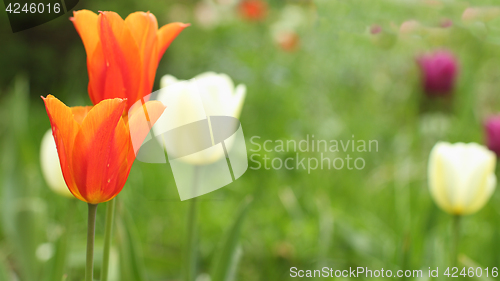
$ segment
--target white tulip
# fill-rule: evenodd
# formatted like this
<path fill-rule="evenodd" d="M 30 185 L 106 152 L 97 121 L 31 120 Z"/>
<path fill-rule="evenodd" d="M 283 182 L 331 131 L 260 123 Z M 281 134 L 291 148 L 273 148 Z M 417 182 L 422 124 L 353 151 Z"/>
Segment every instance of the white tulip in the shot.
<path fill-rule="evenodd" d="M 154 129 L 162 132 L 166 132 L 172 129 L 213 116 L 230 116 L 238 119 L 241 112 L 246 93 L 246 89 L 245 85 L 241 84 L 235 87 L 230 77 L 225 74 L 219 74 L 212 72 L 207 72 L 199 75 L 188 81 L 180 81 L 176 78 L 170 75 L 163 76 L 161 80 L 161 89 L 157 99 L 163 103 L 167 108 L 166 112 L 155 124 Z M 179 160 L 194 165 L 205 165 L 213 163 L 220 159 L 223 155 L 220 150 L 212 149 L 207 149 L 197 153 L 185 156 Z M 193 144 L 186 143 L 186 147 Z M 227 148 L 230 149 L 230 140 Z M 197 141 L 195 137 L 192 141 Z"/>
<path fill-rule="evenodd" d="M 482 208 L 493 194 L 496 186 L 496 180 L 495 171 L 496 159 L 495 154 L 485 147 L 475 143 L 471 143 L 467 144 L 461 143 L 452 144 L 444 142 L 440 142 L 435 145 L 430 154 L 428 169 L 429 183 L 430 192 L 437 205 L 448 213 L 456 215 L 464 215 L 476 212 Z"/>
<path fill-rule="evenodd" d="M 233 82 L 229 76 L 225 74 L 219 74 L 212 72 L 206 72 L 196 76 L 192 80 L 184 81 L 189 83 L 178 90 L 186 90 L 190 91 L 195 90 L 200 90 L 199 92 L 203 100 L 204 109 L 207 116 L 214 116 L 218 115 L 222 116 L 231 116 L 237 118 L 240 116 L 246 93 L 246 87 L 244 84 L 240 84 L 235 88 Z M 161 78 L 161 87 L 163 88 L 181 81 L 170 75 L 166 75 Z M 162 92 L 158 98 L 161 102 L 163 96 L 170 93 Z"/>
<path fill-rule="evenodd" d="M 40 153 L 40 157 L 42 173 L 49 187 L 56 193 L 67 197 L 74 198 L 67 186 L 63 177 L 56 146 L 52 133 L 50 128 L 45 134 L 42 140 L 41 144 Z"/>

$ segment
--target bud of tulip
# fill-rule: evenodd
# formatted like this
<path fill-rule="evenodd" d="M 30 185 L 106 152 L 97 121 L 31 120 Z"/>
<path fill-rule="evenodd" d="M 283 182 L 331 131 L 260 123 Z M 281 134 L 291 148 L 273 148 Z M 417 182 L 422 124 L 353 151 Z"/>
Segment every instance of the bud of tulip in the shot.
<path fill-rule="evenodd" d="M 42 140 L 41 144 L 40 153 L 41 167 L 43 175 L 46 181 L 48 186 L 57 194 L 71 198 L 75 198 L 74 197 L 69 190 L 66 184 L 62 173 L 57 150 L 56 145 L 54 139 L 52 135 L 52 131 L 50 128 L 45 134 Z"/>
<path fill-rule="evenodd" d="M 462 215 L 471 214 L 481 209 L 487 202 L 495 190 L 496 184 L 495 168 L 496 160 L 495 154 L 485 147 L 475 143 L 471 143 L 467 144 L 461 143 L 452 144 L 444 142 L 439 142 L 433 148 L 429 156 L 428 174 L 429 186 L 432 197 L 438 206 L 445 211 L 454 215 Z"/>
<path fill-rule="evenodd" d="M 496 115 L 498 116 L 493 116 L 487 119 L 485 123 L 485 134 L 487 147 L 492 151 L 496 153 L 497 156 L 500 156 L 500 115 Z"/>
<path fill-rule="evenodd" d="M 420 68 L 421 74 L 421 81 L 424 92 L 429 96 L 448 96 L 453 92 L 458 69 L 458 64 L 454 55 L 446 51 L 438 51 L 432 54 L 423 55 L 417 58 L 417 62 Z"/>

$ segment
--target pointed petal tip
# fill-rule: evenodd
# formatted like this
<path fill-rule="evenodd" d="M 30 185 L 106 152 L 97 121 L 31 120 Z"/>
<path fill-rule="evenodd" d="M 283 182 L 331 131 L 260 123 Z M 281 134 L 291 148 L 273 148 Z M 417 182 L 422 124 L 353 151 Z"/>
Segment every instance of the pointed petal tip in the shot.
<path fill-rule="evenodd" d="M 56 96 L 54 96 L 49 93 L 46 97 L 41 96 L 41 97 L 44 101 L 48 99 L 55 99 L 53 98 L 58 99 L 54 97 Z"/>

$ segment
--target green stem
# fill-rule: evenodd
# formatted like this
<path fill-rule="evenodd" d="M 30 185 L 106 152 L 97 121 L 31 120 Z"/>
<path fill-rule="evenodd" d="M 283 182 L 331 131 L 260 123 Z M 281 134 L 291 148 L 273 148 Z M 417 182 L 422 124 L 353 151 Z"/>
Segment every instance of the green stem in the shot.
<path fill-rule="evenodd" d="M 85 277 L 85 281 L 93 281 L 93 259 L 94 249 L 95 231 L 95 227 L 97 208 L 97 204 L 92 204 L 88 203 L 88 220 L 87 243 L 87 249 Z"/>
<path fill-rule="evenodd" d="M 459 215 L 454 215 L 453 218 L 452 241 L 451 262 L 453 266 L 458 266 L 458 255 L 459 251 L 460 233 L 460 224 L 461 216 Z"/>
<path fill-rule="evenodd" d="M 103 258 L 101 270 L 101 277 L 100 281 L 107 281 L 108 277 L 109 269 L 109 261 L 111 241 L 112 235 L 114 215 L 116 202 L 116 199 L 113 199 L 107 203 L 106 213 L 105 226 L 104 243 L 103 254 Z"/>
<path fill-rule="evenodd" d="M 195 280 L 196 267 L 197 259 L 197 205 L 197 200 L 198 199 L 194 198 L 190 200 L 190 204 L 188 216 L 188 227 L 187 231 L 188 233 L 187 250 L 186 271 L 185 275 L 186 277 L 186 281 L 191 281 Z"/>
<path fill-rule="evenodd" d="M 189 213 L 188 211 L 187 241 L 185 273 L 185 281 L 191 281 L 195 280 L 196 276 L 197 266 L 197 245 L 198 235 L 197 212 L 197 197 L 190 199 Z M 200 171 L 200 167 L 196 166 L 193 172 L 193 194 L 196 194 L 198 175 Z"/>

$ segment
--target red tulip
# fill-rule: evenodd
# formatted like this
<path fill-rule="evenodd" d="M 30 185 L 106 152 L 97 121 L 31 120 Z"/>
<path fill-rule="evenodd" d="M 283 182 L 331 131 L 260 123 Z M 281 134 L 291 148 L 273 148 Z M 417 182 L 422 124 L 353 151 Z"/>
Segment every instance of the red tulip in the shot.
<path fill-rule="evenodd" d="M 458 65 L 457 60 L 453 54 L 447 51 L 437 51 L 436 53 L 420 56 L 417 60 L 418 64 L 419 64 L 422 76 L 422 87 L 425 93 L 429 96 L 448 96 L 454 91 L 456 77 L 458 72 Z"/>
<path fill-rule="evenodd" d="M 262 20 L 266 17 L 268 6 L 267 8 L 267 3 L 261 0 L 242 0 L 239 5 L 239 9 L 240 13 L 245 19 L 253 21 L 258 21 Z"/>
<path fill-rule="evenodd" d="M 94 105 L 105 99 L 116 98 L 128 99 L 126 109 L 130 108 L 136 101 L 151 93 L 158 64 L 164 53 L 170 44 L 183 29 L 190 25 L 181 23 L 170 23 L 158 29 L 157 21 L 154 15 L 150 13 L 138 12 L 132 13 L 124 20 L 115 12 L 100 12 L 99 15 L 87 10 L 75 11 L 71 19 L 84 44 L 87 56 L 87 64 L 89 79 L 88 91 L 90 98 Z"/>
<path fill-rule="evenodd" d="M 77 198 L 91 204 L 97 204 L 111 200 L 121 191 L 126 181 L 135 157 L 129 128 L 134 128 L 134 140 L 144 140 L 149 131 L 149 126 L 143 122 L 144 109 L 147 111 L 151 122 L 155 122 L 161 115 L 165 108 L 161 102 L 157 101 L 148 102 L 141 107 L 134 109 L 126 118 L 123 114 L 127 104 L 126 100 L 118 98 L 103 100 L 94 106 L 80 107 L 68 107 L 52 95 L 43 98 L 51 124 L 64 179 L 71 193 Z"/>

